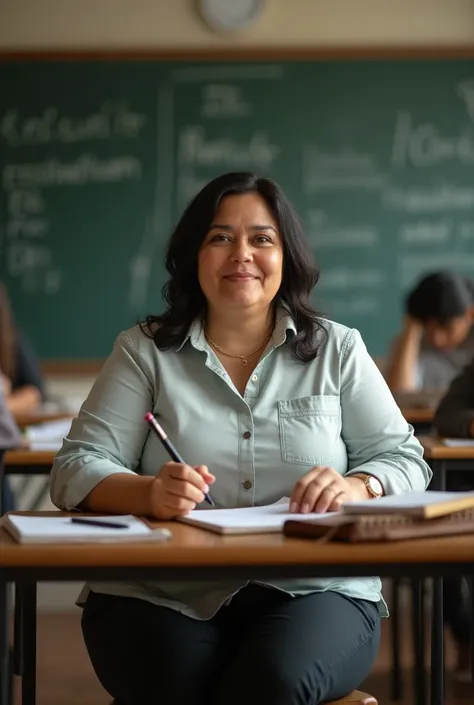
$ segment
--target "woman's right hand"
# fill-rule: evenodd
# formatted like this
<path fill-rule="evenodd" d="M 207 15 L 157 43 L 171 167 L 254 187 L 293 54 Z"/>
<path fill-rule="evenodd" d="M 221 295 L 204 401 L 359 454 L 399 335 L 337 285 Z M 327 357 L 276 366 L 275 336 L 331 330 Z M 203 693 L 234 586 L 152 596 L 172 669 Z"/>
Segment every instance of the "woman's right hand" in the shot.
<path fill-rule="evenodd" d="M 209 486 L 215 482 L 215 478 L 204 465 L 192 467 L 188 465 L 170 461 L 163 465 L 151 485 L 150 491 L 151 513 L 154 518 L 161 520 L 170 520 L 186 514 L 195 509 L 196 505 L 204 501 L 204 493 L 209 491 Z"/>

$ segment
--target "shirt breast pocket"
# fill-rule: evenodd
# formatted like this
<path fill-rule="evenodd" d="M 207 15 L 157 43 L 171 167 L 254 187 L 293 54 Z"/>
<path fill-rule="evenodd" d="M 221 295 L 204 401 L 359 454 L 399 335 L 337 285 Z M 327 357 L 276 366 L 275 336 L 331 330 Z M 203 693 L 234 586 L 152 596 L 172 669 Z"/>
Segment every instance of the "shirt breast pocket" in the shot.
<path fill-rule="evenodd" d="M 340 400 L 338 396 L 332 395 L 322 395 L 306 397 L 292 400 L 283 400 L 278 402 L 279 431 L 282 460 L 287 463 L 307 466 L 326 465 L 330 463 L 335 459 L 337 446 L 341 431 L 341 421 Z"/>

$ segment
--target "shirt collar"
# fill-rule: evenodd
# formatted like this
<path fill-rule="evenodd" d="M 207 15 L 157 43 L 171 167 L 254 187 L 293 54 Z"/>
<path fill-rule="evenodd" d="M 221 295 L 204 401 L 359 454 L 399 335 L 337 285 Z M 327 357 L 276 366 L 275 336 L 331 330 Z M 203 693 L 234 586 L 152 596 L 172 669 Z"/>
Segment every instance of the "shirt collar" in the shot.
<path fill-rule="evenodd" d="M 272 336 L 272 340 L 274 347 L 278 347 L 286 342 L 289 337 L 293 337 L 297 332 L 296 326 L 289 312 L 280 304 L 277 309 L 274 328 Z M 176 350 L 178 353 L 184 346 L 188 340 L 195 349 L 203 351 L 208 348 L 204 333 L 204 323 L 202 318 L 198 317 L 191 324 L 183 341 Z"/>

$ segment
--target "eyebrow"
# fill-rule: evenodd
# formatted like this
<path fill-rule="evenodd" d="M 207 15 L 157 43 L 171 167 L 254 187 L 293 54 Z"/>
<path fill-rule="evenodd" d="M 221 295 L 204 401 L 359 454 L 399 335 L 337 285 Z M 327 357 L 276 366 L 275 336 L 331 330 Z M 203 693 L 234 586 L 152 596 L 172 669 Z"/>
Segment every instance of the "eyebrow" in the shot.
<path fill-rule="evenodd" d="M 255 231 L 264 230 L 272 230 L 277 235 L 276 227 L 269 225 L 255 224 L 250 226 L 250 229 Z M 232 231 L 234 228 L 230 225 L 213 223 L 208 230 L 218 229 Z"/>

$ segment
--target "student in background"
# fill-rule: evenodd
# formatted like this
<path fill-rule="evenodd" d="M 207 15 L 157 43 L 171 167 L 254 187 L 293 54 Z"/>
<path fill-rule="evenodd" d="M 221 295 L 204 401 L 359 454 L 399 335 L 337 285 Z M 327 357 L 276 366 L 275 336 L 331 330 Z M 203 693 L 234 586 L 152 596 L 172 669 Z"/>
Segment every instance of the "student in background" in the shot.
<path fill-rule="evenodd" d="M 435 413 L 434 425 L 438 433 L 444 436 L 466 438 L 474 438 L 474 360 L 453 380 L 446 395 L 442 399 Z M 457 673 L 458 680 L 471 681 L 469 641 L 469 625 L 472 618 L 469 614 L 468 605 L 472 604 L 464 593 L 465 610 L 454 610 L 453 632 L 457 635 L 457 642 L 461 645 Z M 461 483 L 458 484 L 457 489 L 473 490 L 473 485 L 472 481 L 463 487 Z"/>
<path fill-rule="evenodd" d="M 393 393 L 412 392 L 423 390 L 444 393 L 452 381 L 463 369 L 474 356 L 474 282 L 460 274 L 448 271 L 435 273 L 425 276 L 409 294 L 406 303 L 406 315 L 403 329 L 395 343 L 386 374 L 386 379 Z M 455 667 L 455 675 L 459 681 L 464 679 L 469 670 L 469 608 L 462 581 L 457 577 L 444 579 L 444 614 L 457 646 L 457 663 Z M 435 422 L 441 432 L 445 433 L 452 421 L 452 427 L 466 435 L 466 424 L 462 425 L 458 414 L 456 423 L 446 412 L 453 405 L 451 400 L 443 404 Z M 461 491 L 474 489 L 470 476 L 450 476 L 451 481 L 449 489 Z M 443 423 L 439 427 L 440 417 Z"/>
<path fill-rule="evenodd" d="M 0 283 L 0 366 L 2 385 L 7 405 L 13 416 L 34 413 L 41 404 L 43 393 L 43 381 L 38 361 L 25 337 L 14 323 L 7 291 L 4 285 Z"/>
<path fill-rule="evenodd" d="M 0 384 L 0 453 L 21 444 L 21 440 L 19 431 L 7 407 L 5 397 L 2 386 Z M 4 477 L 0 487 L 0 514 L 11 509 L 12 501 L 9 485 Z"/>
<path fill-rule="evenodd" d="M 386 372 L 386 379 L 393 393 L 412 392 L 423 390 L 445 392 L 454 377 L 463 369 L 474 356 L 474 282 L 460 274 L 452 272 L 437 272 L 424 277 L 409 294 L 406 303 L 406 314 L 403 328 L 392 349 Z"/>
<path fill-rule="evenodd" d="M 25 337 L 15 326 L 8 296 L 5 286 L 0 283 L 0 385 L 5 405 L 14 418 L 26 414 L 33 414 L 41 404 L 43 392 L 43 381 L 38 362 Z M 14 496 L 9 481 L 5 478 L 2 484 L 3 504 L 6 512 L 15 508 Z"/>

